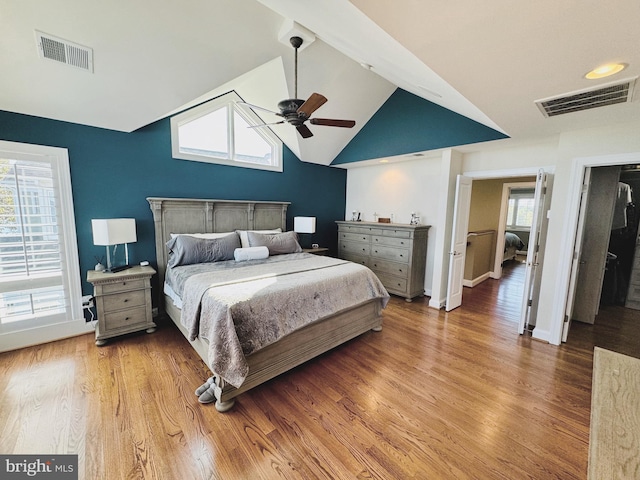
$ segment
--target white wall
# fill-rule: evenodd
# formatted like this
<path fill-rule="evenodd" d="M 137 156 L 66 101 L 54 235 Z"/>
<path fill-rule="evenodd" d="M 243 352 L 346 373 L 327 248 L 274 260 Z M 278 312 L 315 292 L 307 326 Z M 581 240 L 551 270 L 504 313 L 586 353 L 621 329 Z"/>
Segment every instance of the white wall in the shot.
<path fill-rule="evenodd" d="M 409 224 L 412 211 L 420 216 L 420 223 L 424 225 L 432 225 L 428 238 L 425 290 L 430 296 L 434 261 L 434 243 L 437 231 L 438 211 L 437 212 L 440 180 L 441 162 L 439 157 L 404 162 L 379 164 L 371 166 L 349 169 L 347 176 L 347 196 L 345 214 L 345 219 L 350 220 L 352 211 L 356 210 L 362 212 L 362 221 L 374 221 L 374 212 L 383 217 L 393 216 L 394 222 Z"/>
<path fill-rule="evenodd" d="M 592 129 L 570 132 L 536 141 L 519 144 L 510 140 L 490 142 L 462 148 L 462 173 L 477 178 L 491 178 L 515 176 L 536 167 L 554 171 L 554 179 L 547 244 L 559 248 L 547 248 L 543 266 L 540 304 L 534 337 L 556 343 L 555 333 L 562 322 L 562 306 L 566 299 L 567 286 L 562 283 L 567 276 L 567 266 L 570 262 L 565 251 L 560 246 L 567 244 L 574 234 L 575 225 L 568 221 L 576 216 L 576 207 L 571 202 L 573 177 L 576 176 L 573 165 L 580 162 L 581 157 L 613 155 L 640 152 L 640 121 Z M 419 160 L 349 169 L 347 177 L 347 200 L 345 218 L 349 218 L 352 210 L 362 210 L 365 220 L 373 220 L 373 212 L 386 215 L 394 214 L 395 222 L 408 223 L 411 211 L 418 212 L 423 223 L 432 225 L 429 237 L 425 291 L 430 295 L 433 284 L 434 242 L 440 228 L 450 233 L 452 220 L 449 215 L 442 217 L 438 200 L 443 188 L 442 155 L 434 153 L 431 157 Z M 456 172 L 449 172 L 454 177 Z"/>

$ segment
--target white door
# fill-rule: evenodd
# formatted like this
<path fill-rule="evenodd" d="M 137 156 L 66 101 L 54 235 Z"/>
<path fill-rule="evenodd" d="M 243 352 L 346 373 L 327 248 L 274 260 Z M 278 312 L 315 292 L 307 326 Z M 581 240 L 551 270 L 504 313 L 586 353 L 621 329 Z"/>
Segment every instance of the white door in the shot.
<path fill-rule="evenodd" d="M 523 298 L 518 333 L 523 334 L 526 329 L 535 324 L 535 316 L 537 312 L 537 306 L 542 269 L 541 264 L 544 254 L 546 242 L 546 233 L 548 222 L 547 213 L 550 207 L 552 180 L 552 175 L 540 170 L 537 176 L 534 198 L 534 209 L 527 254 Z"/>
<path fill-rule="evenodd" d="M 578 217 L 576 232 L 574 243 L 573 254 L 569 284 L 564 321 L 563 325 L 562 342 L 566 342 L 570 327 L 573 310 L 577 280 L 579 271 L 582 242 L 584 235 L 584 226 L 586 214 L 588 193 L 591 173 L 591 167 L 585 169 L 582 187 Z"/>
<path fill-rule="evenodd" d="M 593 324 L 598 313 L 603 281 L 606 265 L 606 260 L 619 178 L 620 167 L 616 166 L 592 168 L 586 194 L 586 202 L 580 234 L 581 238 L 574 243 L 579 246 L 579 250 L 574 249 L 574 263 L 577 259 L 576 279 L 569 282 L 573 289 L 575 297 L 571 303 L 572 309 L 568 318 L 583 322 Z M 579 216 L 583 215 L 582 209 Z"/>
<path fill-rule="evenodd" d="M 462 301 L 464 268 L 466 255 L 467 237 L 472 185 L 472 179 L 458 174 L 456 184 L 456 194 L 454 207 L 452 239 L 451 242 L 447 294 L 445 311 L 449 311 L 461 305 Z"/>

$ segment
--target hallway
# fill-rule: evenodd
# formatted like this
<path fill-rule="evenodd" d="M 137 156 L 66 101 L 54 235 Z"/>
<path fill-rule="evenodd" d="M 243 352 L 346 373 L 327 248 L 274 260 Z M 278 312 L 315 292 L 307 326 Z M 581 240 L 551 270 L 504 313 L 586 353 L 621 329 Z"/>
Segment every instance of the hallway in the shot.
<path fill-rule="evenodd" d="M 634 357 L 640 358 L 640 311 L 613 305 L 603 305 L 600 309 L 595 321 L 594 325 L 583 323 L 576 321 L 572 322 L 567 344 L 573 347 L 591 350 L 596 346 Z M 503 277 L 499 280 L 490 279 L 472 288 L 464 288 L 462 308 L 481 308 L 495 318 L 513 323 L 515 332 L 520 317 L 525 268 L 525 264 L 517 261 L 510 261 L 505 263 L 503 270 Z"/>

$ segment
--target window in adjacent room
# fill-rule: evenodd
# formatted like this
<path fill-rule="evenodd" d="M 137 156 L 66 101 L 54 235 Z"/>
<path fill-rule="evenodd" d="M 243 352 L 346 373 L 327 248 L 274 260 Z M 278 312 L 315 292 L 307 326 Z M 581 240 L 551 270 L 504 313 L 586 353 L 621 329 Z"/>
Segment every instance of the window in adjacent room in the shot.
<path fill-rule="evenodd" d="M 0 142 L 0 333 L 13 332 L 82 318 L 80 286 L 78 276 L 79 271 L 68 157 L 65 149 L 6 142 Z"/>
<path fill-rule="evenodd" d="M 529 229 L 532 225 L 535 202 L 534 204 L 534 189 L 512 189 L 509 197 L 507 219 L 507 229 L 513 229 L 522 228 Z"/>
<path fill-rule="evenodd" d="M 282 172 L 282 144 L 278 137 L 268 128 L 250 128 L 265 123 L 253 112 L 235 104 L 242 99 L 234 92 L 230 92 L 171 118 L 172 150 L 173 158 Z"/>

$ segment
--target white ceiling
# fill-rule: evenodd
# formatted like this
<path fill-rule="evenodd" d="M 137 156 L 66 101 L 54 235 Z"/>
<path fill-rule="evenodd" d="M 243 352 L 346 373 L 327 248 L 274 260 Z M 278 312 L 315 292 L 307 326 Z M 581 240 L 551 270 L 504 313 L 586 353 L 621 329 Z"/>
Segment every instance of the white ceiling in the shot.
<path fill-rule="evenodd" d="M 397 86 L 521 140 L 554 135 L 566 131 L 640 119 L 640 101 L 550 118 L 543 117 L 533 101 L 640 75 L 640 3 L 635 0 L 598 1 L 592 0 L 539 0 L 533 3 L 499 0 L 443 2 L 431 0 L 397 0 L 390 2 L 363 0 L 197 0 L 179 2 L 150 0 L 98 2 L 82 0 L 49 0 L 45 2 L 0 0 L 0 109 L 127 132 L 132 131 L 232 87 L 248 102 L 274 109 L 278 101 L 293 95 L 293 49 L 277 40 L 284 23 L 291 19 L 315 33 L 318 39 L 299 52 L 298 96 L 304 98 L 317 91 L 330 99 L 314 116 L 353 119 L 358 123 L 354 129 L 310 126 L 316 136 L 302 141 L 290 125 L 274 126 L 276 133 L 304 161 L 328 165 L 391 94 Z M 38 57 L 35 29 L 94 49 L 94 74 Z M 608 79 L 589 81 L 582 77 L 588 70 L 611 60 L 630 64 L 624 72 Z M 361 62 L 372 66 L 371 71 L 361 67 Z"/>

